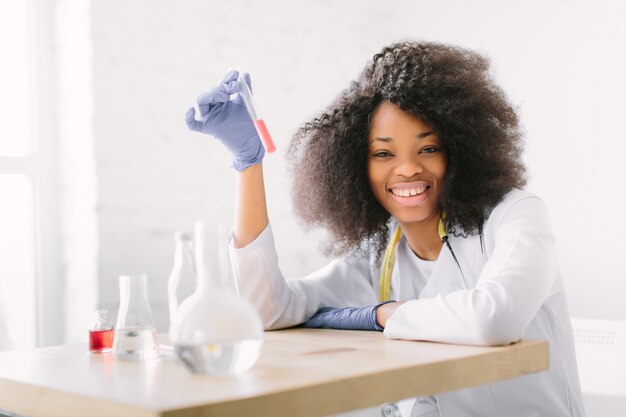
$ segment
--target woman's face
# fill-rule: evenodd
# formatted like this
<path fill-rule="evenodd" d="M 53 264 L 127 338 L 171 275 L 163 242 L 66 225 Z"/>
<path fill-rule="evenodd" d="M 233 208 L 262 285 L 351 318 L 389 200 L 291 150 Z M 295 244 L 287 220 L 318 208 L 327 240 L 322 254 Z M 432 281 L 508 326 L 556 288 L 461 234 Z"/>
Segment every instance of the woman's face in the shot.
<path fill-rule="evenodd" d="M 369 134 L 368 175 L 369 183 L 375 196 L 381 205 L 401 223 L 420 222 L 438 217 L 440 212 L 439 201 L 447 165 L 441 142 L 433 130 L 419 118 L 400 109 L 397 105 L 384 101 L 372 115 Z"/>

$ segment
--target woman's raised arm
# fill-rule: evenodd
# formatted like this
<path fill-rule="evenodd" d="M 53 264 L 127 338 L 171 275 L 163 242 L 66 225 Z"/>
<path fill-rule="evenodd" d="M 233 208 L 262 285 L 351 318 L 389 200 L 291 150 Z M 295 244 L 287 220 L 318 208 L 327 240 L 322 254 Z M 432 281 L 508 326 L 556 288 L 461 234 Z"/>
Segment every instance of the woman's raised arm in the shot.
<path fill-rule="evenodd" d="M 257 238 L 260 233 L 268 226 L 268 217 L 263 175 L 262 164 L 254 164 L 243 171 L 237 173 L 236 184 L 236 192 L 235 213 L 233 237 L 235 248 L 245 247 Z"/>
<path fill-rule="evenodd" d="M 242 89 L 242 82 L 237 71 L 229 71 L 221 82 L 197 98 L 199 115 L 193 107 L 186 112 L 186 122 L 189 129 L 213 136 L 227 147 L 233 157 L 233 168 L 237 171 L 235 220 L 234 229 L 234 244 L 236 248 L 244 247 L 253 241 L 268 225 L 268 217 L 261 162 L 265 153 L 259 136 L 239 93 Z M 249 74 L 242 74 L 247 86 L 251 86 Z"/>

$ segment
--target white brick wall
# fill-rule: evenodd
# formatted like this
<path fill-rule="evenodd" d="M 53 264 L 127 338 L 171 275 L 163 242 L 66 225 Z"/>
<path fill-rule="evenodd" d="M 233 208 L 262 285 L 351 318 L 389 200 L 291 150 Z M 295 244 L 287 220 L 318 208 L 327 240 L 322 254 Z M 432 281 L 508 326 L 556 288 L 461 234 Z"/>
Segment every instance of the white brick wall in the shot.
<path fill-rule="evenodd" d="M 611 193 L 610 178 L 623 175 L 617 171 L 618 157 L 606 147 L 624 152 L 623 129 L 599 107 L 586 108 L 585 103 L 617 103 L 626 90 L 623 80 L 606 81 L 624 72 L 623 29 L 624 7 L 608 2 L 539 2 L 455 1 L 433 2 L 360 0 L 330 1 L 215 1 L 91 1 L 93 92 L 98 242 L 85 242 L 98 248 L 99 304 L 115 312 L 118 304 L 117 275 L 144 270 L 151 280 L 150 297 L 160 332 L 167 328 L 165 282 L 172 264 L 174 231 L 190 230 L 194 221 L 229 217 L 233 206 L 233 177 L 227 152 L 210 138 L 186 131 L 183 115 L 196 96 L 218 80 L 229 67 L 238 66 L 251 72 L 257 102 L 277 143 L 279 152 L 266 158 L 266 176 L 270 213 L 285 273 L 289 276 L 303 274 L 325 262 L 318 250 L 319 233 L 304 235 L 292 217 L 284 159 L 288 140 L 298 126 L 324 107 L 383 45 L 404 38 L 418 38 L 450 42 L 476 48 L 492 56 L 497 76 L 520 108 L 529 135 L 527 157 L 531 171 L 532 187 L 547 198 L 560 240 L 572 308 L 579 316 L 593 316 L 598 306 L 606 317 L 626 318 L 619 296 L 626 288 L 616 254 L 601 266 L 603 272 L 590 279 L 598 265 L 580 254 L 597 259 L 604 253 L 605 237 L 585 228 L 587 245 L 571 227 L 581 212 L 592 225 L 606 209 L 596 203 L 602 198 L 616 213 L 626 210 L 625 202 Z M 603 59 L 603 78 L 590 80 L 596 60 Z M 594 188 L 584 198 L 576 195 L 579 184 Z M 587 163 L 590 153 L 598 165 L 591 172 Z M 603 134 L 589 144 L 591 130 Z M 591 115 L 590 124 L 577 122 Z M 607 289 L 599 295 L 596 284 Z M 623 253 L 623 244 L 613 251 Z"/>

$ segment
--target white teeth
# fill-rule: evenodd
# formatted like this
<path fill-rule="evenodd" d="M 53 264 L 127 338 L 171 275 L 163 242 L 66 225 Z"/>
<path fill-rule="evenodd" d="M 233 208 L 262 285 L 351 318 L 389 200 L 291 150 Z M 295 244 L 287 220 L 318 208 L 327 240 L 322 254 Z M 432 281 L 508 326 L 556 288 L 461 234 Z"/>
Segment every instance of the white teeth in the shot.
<path fill-rule="evenodd" d="M 406 197 L 415 196 L 419 194 L 422 194 L 427 188 L 426 186 L 422 186 L 422 187 L 406 189 L 393 189 L 391 190 L 394 195 L 402 197 Z"/>

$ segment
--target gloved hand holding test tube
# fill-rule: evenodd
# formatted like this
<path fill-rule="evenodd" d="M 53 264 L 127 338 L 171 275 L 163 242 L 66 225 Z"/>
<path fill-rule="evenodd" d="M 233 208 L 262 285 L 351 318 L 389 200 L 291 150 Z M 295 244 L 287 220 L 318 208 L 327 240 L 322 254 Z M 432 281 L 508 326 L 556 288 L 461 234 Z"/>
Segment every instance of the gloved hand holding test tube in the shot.
<path fill-rule="evenodd" d="M 273 152 L 276 148 L 264 121 L 259 114 L 254 104 L 250 86 L 250 75 L 236 70 L 230 70 L 221 81 L 196 98 L 197 107 L 191 107 L 186 111 L 185 119 L 187 126 L 190 130 L 207 134 L 212 136 L 226 146 L 233 156 L 233 168 L 241 172 L 253 165 L 261 163 L 266 152 Z"/>
<path fill-rule="evenodd" d="M 243 76 L 243 74 L 240 70 L 238 79 L 242 87 L 239 93 L 249 114 L 260 137 L 266 152 L 271 153 L 275 151 L 276 147 L 270 134 L 265 122 L 258 112 L 254 102 L 252 93 L 248 85 Z"/>

